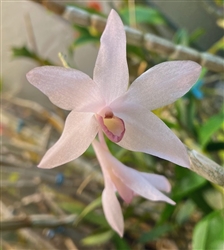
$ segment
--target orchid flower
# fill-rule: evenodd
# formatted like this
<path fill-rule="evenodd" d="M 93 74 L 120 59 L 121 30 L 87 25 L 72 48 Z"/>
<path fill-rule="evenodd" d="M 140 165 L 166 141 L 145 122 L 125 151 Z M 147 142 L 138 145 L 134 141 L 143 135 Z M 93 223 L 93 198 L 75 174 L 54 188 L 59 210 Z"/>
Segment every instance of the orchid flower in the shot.
<path fill-rule="evenodd" d="M 150 111 L 169 104 L 185 94 L 189 90 L 199 77 L 201 67 L 197 63 L 190 61 L 172 61 L 159 64 L 151 68 L 136 79 L 128 89 L 129 79 L 128 68 L 126 58 L 126 38 L 124 28 L 121 19 L 115 11 L 111 10 L 105 29 L 101 37 L 101 44 L 96 62 L 92 79 L 84 73 L 74 69 L 50 66 L 36 67 L 27 74 L 28 81 L 48 96 L 52 103 L 65 110 L 72 110 L 66 120 L 63 132 L 60 138 L 53 147 L 49 149 L 41 161 L 38 167 L 45 168 L 52 168 L 75 159 L 85 152 L 96 136 L 101 129 L 110 140 L 129 150 L 147 153 L 173 162 L 184 167 L 189 167 L 189 160 L 185 147 L 172 131 L 156 116 Z"/>
<path fill-rule="evenodd" d="M 123 164 L 114 157 L 112 156 L 107 147 L 102 135 L 98 138 L 100 138 L 100 142 L 94 140 L 92 144 L 97 157 L 101 167 L 103 173 L 105 186 L 102 196 L 102 203 L 105 216 L 108 222 L 113 229 L 122 237 L 124 229 L 124 223 L 121 208 L 115 193 L 117 191 L 123 200 L 128 204 L 132 201 L 134 195 L 139 195 L 147 199 L 155 201 L 164 201 L 169 203 L 173 205 L 176 204 L 171 199 L 164 195 L 161 191 L 166 192 L 170 192 L 171 187 L 168 181 L 164 176 L 155 174 L 144 173 L 128 167 Z"/>

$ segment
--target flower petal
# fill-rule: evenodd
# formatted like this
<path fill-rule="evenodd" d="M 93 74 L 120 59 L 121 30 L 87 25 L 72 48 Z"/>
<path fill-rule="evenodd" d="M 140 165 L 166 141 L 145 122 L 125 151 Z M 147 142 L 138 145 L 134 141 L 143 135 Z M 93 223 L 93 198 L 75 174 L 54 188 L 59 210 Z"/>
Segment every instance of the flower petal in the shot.
<path fill-rule="evenodd" d="M 126 56 L 126 38 L 123 24 L 120 18 L 117 13 L 112 9 L 108 18 L 106 27 L 101 37 L 101 43 L 99 51 L 94 70 L 94 74 L 93 79 L 98 85 L 101 90 L 107 104 L 108 104 L 127 90 L 129 76 L 127 63 Z"/>
<path fill-rule="evenodd" d="M 123 98 L 124 99 L 130 102 L 134 102 L 152 110 L 156 109 L 174 102 L 188 91 L 197 80 L 200 74 L 201 70 L 201 66 L 195 62 L 189 61 L 173 61 L 169 62 L 165 62 L 157 65 L 151 68 L 144 73 L 135 80 L 131 85 L 128 91 Z"/>
<path fill-rule="evenodd" d="M 126 186 L 124 182 L 113 173 L 113 171 L 110 172 L 112 172 L 111 174 L 111 178 L 115 186 L 117 191 L 122 199 L 128 204 L 130 204 L 134 196 L 134 192 L 130 188 Z M 112 155 L 111 156 L 112 158 Z"/>
<path fill-rule="evenodd" d="M 112 184 L 110 180 L 106 178 L 105 181 L 105 188 L 102 194 L 102 203 L 105 216 L 107 220 L 110 225 L 120 236 L 121 237 L 123 236 L 124 228 L 124 222 L 121 208 L 114 191 L 113 188 Z"/>
<path fill-rule="evenodd" d="M 158 190 L 146 179 L 142 173 L 135 170 L 126 166 L 116 159 L 115 157 L 111 157 L 111 161 L 113 169 L 112 170 L 117 177 L 129 188 L 135 193 L 147 199 L 155 201 L 163 201 L 167 202 L 171 204 L 176 204 L 170 198 L 166 196 Z"/>
<path fill-rule="evenodd" d="M 70 69 L 61 67 L 50 66 L 36 67 L 27 74 L 27 78 L 29 82 L 40 90 L 46 95 L 48 96 L 52 103 L 63 109 L 70 110 L 75 109 L 73 110 L 84 112 L 96 112 L 101 109 L 104 104 L 103 99 L 101 98 L 99 90 L 97 86 L 89 76 L 82 72 L 74 69 Z"/>
<path fill-rule="evenodd" d="M 129 203 L 130 203 L 135 193 L 144 197 L 144 198 L 156 201 L 160 200 L 165 201 L 171 204 L 175 204 L 170 198 L 166 196 L 158 190 L 149 182 L 149 178 L 145 178 L 144 174 L 126 166 L 119 161 L 111 155 L 109 151 L 104 149 L 104 147 L 98 142 L 94 139 L 93 146 L 96 153 L 104 174 L 105 182 L 109 179 L 113 182 L 122 198 Z"/>
<path fill-rule="evenodd" d="M 113 168 L 114 161 L 110 158 L 114 158 L 113 157 L 109 151 L 108 148 L 105 148 L 105 145 L 103 145 L 96 140 L 94 140 L 92 144 L 98 160 L 102 169 L 103 174 L 104 176 L 105 182 L 106 184 L 106 178 L 111 180 L 113 183 L 115 187 L 115 191 L 118 191 L 119 194 L 125 202 L 129 204 L 132 200 L 134 195 L 133 191 L 130 189 L 111 171 Z"/>
<path fill-rule="evenodd" d="M 68 162 L 75 159 L 85 152 L 95 137 L 98 131 L 98 124 L 95 117 L 92 113 L 80 113 L 72 111 L 68 116 L 66 120 L 64 130 L 60 138 L 53 147 L 48 150 L 41 161 L 38 167 L 50 169 Z"/>
<path fill-rule="evenodd" d="M 171 190 L 171 186 L 169 182 L 166 177 L 161 175 L 155 174 L 145 173 L 141 173 L 142 176 L 150 182 L 150 184 L 151 184 L 157 189 L 164 192 L 169 193 Z"/>
<path fill-rule="evenodd" d="M 168 160 L 184 167 L 189 168 L 190 164 L 189 159 L 186 148 L 173 132 L 155 115 L 143 107 L 133 104 L 129 104 L 125 103 L 121 106 L 115 102 L 111 106 L 115 115 L 119 117 L 124 121 L 126 130 L 125 131 L 123 139 L 117 144 L 129 150 L 147 153 Z"/>

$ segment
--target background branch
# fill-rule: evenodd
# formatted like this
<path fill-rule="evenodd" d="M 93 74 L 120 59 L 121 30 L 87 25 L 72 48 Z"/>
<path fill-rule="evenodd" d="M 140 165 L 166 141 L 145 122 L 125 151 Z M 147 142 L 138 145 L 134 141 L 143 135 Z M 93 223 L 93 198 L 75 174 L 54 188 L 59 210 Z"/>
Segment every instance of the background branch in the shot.
<path fill-rule="evenodd" d="M 36 228 L 52 228 L 65 225 L 68 226 L 72 226 L 76 219 L 76 215 L 63 216 L 59 217 L 53 216 L 54 215 L 40 214 L 42 215 L 38 215 L 14 216 L 10 218 L 4 219 L 1 222 L 1 229 L 2 231 L 9 230 L 16 230 L 22 228 L 31 228 L 29 227 Z"/>
<path fill-rule="evenodd" d="M 194 150 L 187 149 L 191 164 L 190 169 L 213 183 L 221 186 L 224 187 L 224 168 L 220 166 L 216 163 L 210 159 L 205 156 Z"/>
<path fill-rule="evenodd" d="M 150 33 L 145 34 L 141 31 L 125 26 L 128 44 L 143 47 L 148 50 L 155 52 L 163 56 L 166 56 L 172 59 L 191 60 L 196 62 L 212 71 L 219 72 L 223 72 L 224 68 L 224 62 L 223 58 L 204 52 L 200 52 L 196 50 L 189 47 L 184 46 L 175 44 L 170 41 Z M 68 21 L 73 24 L 87 27 L 92 26 L 97 30 L 101 32 L 103 31 L 107 20 L 95 14 L 89 14 L 88 12 L 75 7 L 67 6 L 63 5 L 58 2 L 54 1 L 38 0 L 31 0 L 40 4 L 41 4 L 48 9 L 61 16 Z"/>
<path fill-rule="evenodd" d="M 17 227 L 18 231 L 18 234 L 23 238 L 27 239 L 32 245 L 34 249 L 39 248 L 39 249 L 43 249 L 58 250 L 58 248 L 56 248 L 49 242 L 35 232 L 30 229 L 25 228 Z M 9 224 L 14 225 L 11 223 L 13 216 L 8 207 L 1 201 L 0 200 L 0 205 L 1 211 L 0 209 L 1 218 L 5 218 L 1 221 L 1 231 L 5 229 L 5 231 L 8 226 L 8 230 L 10 229 Z M 3 220 L 4 221 L 7 226 L 4 226 Z M 8 220 L 8 224 L 7 222 Z"/>

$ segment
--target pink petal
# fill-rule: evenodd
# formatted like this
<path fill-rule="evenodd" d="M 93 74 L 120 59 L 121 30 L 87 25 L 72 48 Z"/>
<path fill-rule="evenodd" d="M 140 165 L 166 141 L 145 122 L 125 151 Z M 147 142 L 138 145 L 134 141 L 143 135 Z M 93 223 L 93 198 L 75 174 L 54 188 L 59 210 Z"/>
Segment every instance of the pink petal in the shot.
<path fill-rule="evenodd" d="M 113 168 L 112 170 L 115 175 L 129 188 L 135 193 L 147 199 L 155 201 L 163 201 L 167 202 L 171 204 L 176 204 L 170 198 L 166 196 L 158 190 L 146 179 L 142 173 L 135 170 L 126 166 L 119 161 L 114 157 L 111 157 L 111 161 Z"/>
<path fill-rule="evenodd" d="M 84 153 L 91 143 L 95 137 L 98 131 L 98 124 L 95 117 L 92 113 L 80 113 L 72 111 L 68 116 L 66 120 L 64 130 L 60 138 L 53 147 L 48 150 L 41 161 L 38 167 L 50 169 L 68 162 L 75 159 Z"/>
<path fill-rule="evenodd" d="M 112 9 L 108 18 L 106 27 L 101 37 L 101 43 L 98 55 L 95 66 L 93 79 L 97 84 L 101 90 L 104 96 L 106 103 L 108 104 L 127 90 L 129 76 L 127 63 L 126 56 L 126 38 L 124 29 L 123 24 L 120 18 L 117 13 Z"/>
<path fill-rule="evenodd" d="M 174 102 L 179 98 L 189 91 L 190 89 L 199 77 L 201 70 L 201 66 L 193 61 L 173 61 L 169 62 L 165 62 L 157 65 L 151 68 L 135 80 L 131 85 L 127 93 L 123 98 L 127 101 L 137 103 L 151 110 L 167 105 Z"/>
<path fill-rule="evenodd" d="M 117 144 L 129 150 L 142 152 L 154 155 L 161 158 L 168 160 L 184 167 L 189 168 L 190 164 L 186 148 L 173 132 L 156 116 L 152 113 L 143 107 L 133 104 L 129 104 L 125 103 L 121 106 L 115 102 L 111 106 L 116 116 L 118 116 L 124 121 L 126 130 L 123 139 Z"/>
<path fill-rule="evenodd" d="M 87 112 L 96 112 L 101 109 L 104 103 L 100 95 L 99 90 L 97 86 L 89 76 L 80 71 L 74 69 L 70 69 L 61 67 L 48 66 L 44 66 L 35 68 L 27 74 L 27 78 L 29 82 L 40 90 L 46 95 L 47 95 L 52 102 L 59 107 L 68 110 L 73 110 Z"/>
<path fill-rule="evenodd" d="M 113 182 L 122 198 L 128 203 L 130 203 L 133 197 L 134 193 L 142 196 L 147 199 L 158 201 L 158 200 L 165 201 L 171 204 L 174 204 L 174 202 L 154 187 L 145 176 L 146 174 L 142 173 L 128 167 L 123 164 L 110 154 L 110 152 L 102 147 L 100 143 L 94 140 L 93 145 L 95 151 L 98 159 L 102 168 L 104 174 L 105 182 L 109 179 Z M 160 180 L 163 178 L 161 176 Z M 159 178 L 156 179 L 159 180 Z"/>
<path fill-rule="evenodd" d="M 118 178 L 114 174 L 111 170 L 113 169 L 113 163 L 114 165 L 113 157 L 109 151 L 107 151 L 109 150 L 104 148 L 106 147 L 97 141 L 95 139 L 92 144 L 98 160 L 102 169 L 102 171 L 104 176 L 105 184 L 106 182 L 106 178 L 111 180 L 113 183 L 115 187 L 114 193 L 117 190 L 119 194 L 126 203 L 130 203 L 132 201 L 134 194 L 132 190 L 130 189 Z"/>
<path fill-rule="evenodd" d="M 126 186 L 124 182 L 118 177 L 113 173 L 113 171 L 111 171 L 112 173 L 111 174 L 111 178 L 113 182 L 113 183 L 115 186 L 117 191 L 122 199 L 128 204 L 130 204 L 134 196 L 134 194 L 133 190 Z M 112 158 L 112 155 L 111 156 Z"/>
<path fill-rule="evenodd" d="M 102 194 L 102 203 L 105 216 L 107 220 L 110 225 L 120 236 L 121 237 L 123 236 L 124 228 L 124 222 L 121 208 L 114 191 L 113 188 L 112 184 L 109 179 L 105 179 L 105 188 Z"/>
<path fill-rule="evenodd" d="M 169 193 L 171 190 L 171 186 L 169 182 L 166 177 L 162 176 L 162 175 L 146 173 L 141 173 L 142 176 L 146 179 L 148 179 L 146 180 L 157 189 L 161 191 Z"/>

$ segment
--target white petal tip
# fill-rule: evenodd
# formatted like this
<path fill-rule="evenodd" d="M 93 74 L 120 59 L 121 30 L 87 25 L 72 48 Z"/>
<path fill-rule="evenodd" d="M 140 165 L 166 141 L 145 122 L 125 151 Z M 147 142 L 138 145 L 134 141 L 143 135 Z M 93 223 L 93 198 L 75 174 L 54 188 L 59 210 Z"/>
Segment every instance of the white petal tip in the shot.
<path fill-rule="evenodd" d="M 184 168 L 189 169 L 190 169 L 190 166 L 183 166 Z"/>
<path fill-rule="evenodd" d="M 46 169 L 48 168 L 42 165 L 44 164 L 41 164 L 37 165 L 38 168 L 42 169 Z"/>
<path fill-rule="evenodd" d="M 176 205 L 176 202 L 175 202 L 171 200 L 172 201 L 168 204 L 175 205 Z"/>
<path fill-rule="evenodd" d="M 186 161 L 185 159 L 182 164 L 179 165 L 185 168 L 190 169 L 190 161 L 187 157 Z"/>
<path fill-rule="evenodd" d="M 196 62 L 194 61 L 189 60 L 186 60 L 182 61 L 178 61 L 187 67 L 192 69 L 193 70 L 201 70 L 202 66 Z"/>
<path fill-rule="evenodd" d="M 118 235 L 121 237 L 119 238 L 123 238 L 123 233 L 122 233 Z"/>
<path fill-rule="evenodd" d="M 29 80 L 32 76 L 32 71 L 33 70 L 29 71 L 26 75 L 27 80 L 29 81 Z"/>
<path fill-rule="evenodd" d="M 110 14 L 111 15 L 112 14 L 113 15 L 118 13 L 113 9 L 111 9 Z"/>
<path fill-rule="evenodd" d="M 200 70 L 202 69 L 202 66 L 199 64 L 195 62 L 193 62 L 195 67 L 195 69 Z"/>
<path fill-rule="evenodd" d="M 116 229 L 116 231 L 120 237 L 121 238 L 123 238 L 124 232 L 122 231 L 117 231 Z"/>
<path fill-rule="evenodd" d="M 51 169 L 55 167 L 56 166 L 50 166 L 45 164 L 39 163 L 41 164 L 37 165 L 38 168 L 43 169 Z"/>

